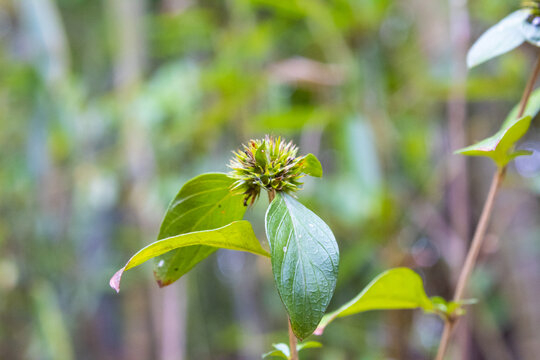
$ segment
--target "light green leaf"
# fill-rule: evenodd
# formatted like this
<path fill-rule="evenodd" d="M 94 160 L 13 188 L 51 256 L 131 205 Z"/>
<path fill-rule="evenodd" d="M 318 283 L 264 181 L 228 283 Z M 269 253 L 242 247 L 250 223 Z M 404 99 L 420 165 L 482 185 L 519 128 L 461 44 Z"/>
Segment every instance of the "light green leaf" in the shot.
<path fill-rule="evenodd" d="M 486 31 L 472 46 L 467 55 L 467 66 L 471 68 L 484 62 L 512 50 L 520 45 L 526 40 L 522 30 L 522 27 L 525 21 L 530 14 L 530 10 L 526 9 L 522 9 L 512 13 L 495 25 Z"/>
<path fill-rule="evenodd" d="M 458 301 L 446 301 L 443 297 L 435 296 L 430 298 L 433 305 L 433 312 L 437 314 L 444 320 L 450 319 L 455 317 L 464 315 L 466 312 L 463 306 L 468 305 L 476 304 L 478 300 L 474 299 L 469 299 Z"/>
<path fill-rule="evenodd" d="M 287 356 L 282 352 L 278 350 L 274 350 L 272 351 L 271 351 L 262 355 L 263 360 L 264 359 L 268 359 L 277 358 L 284 359 L 288 360 L 290 358 Z"/>
<path fill-rule="evenodd" d="M 430 300 L 426 295 L 421 277 L 415 272 L 407 268 L 396 268 L 384 272 L 378 276 L 369 284 L 353 299 L 339 308 L 339 309 L 324 316 L 317 329 L 316 334 L 319 335 L 323 333 L 325 327 L 336 318 L 352 315 L 362 312 L 373 310 L 406 309 L 422 308 L 425 311 L 432 311 L 433 306 Z"/>
<path fill-rule="evenodd" d="M 530 116 L 534 119 L 540 110 L 540 89 L 535 89 L 537 90 L 533 91 L 527 103 L 523 116 Z M 506 128 L 519 120 L 518 116 L 520 105 L 518 102 L 511 111 L 506 118 L 501 128 Z"/>
<path fill-rule="evenodd" d="M 263 359 L 275 357 L 286 359 L 290 359 L 290 350 L 288 345 L 284 343 L 279 343 L 277 344 L 272 344 L 272 346 L 276 349 L 262 355 Z"/>
<path fill-rule="evenodd" d="M 257 150 L 255 154 L 256 162 L 262 166 L 266 166 L 268 162 L 268 156 L 266 146 L 266 142 L 263 142 L 262 144 Z"/>
<path fill-rule="evenodd" d="M 482 156 L 491 158 L 495 162 L 498 167 L 503 167 L 507 165 L 507 163 L 517 156 L 523 155 L 527 155 L 530 153 L 522 151 L 512 152 L 513 148 L 516 142 L 524 136 L 528 129 L 532 120 L 531 116 L 526 116 L 500 129 L 496 134 L 473 145 L 456 151 L 455 153 L 470 156 Z"/>
<path fill-rule="evenodd" d="M 302 165 L 302 172 L 308 175 L 316 177 L 322 177 L 323 175 L 323 171 L 322 166 L 320 162 L 314 154 L 308 153 L 304 158 Z"/>
<path fill-rule="evenodd" d="M 280 343 L 276 344 L 271 344 L 275 349 L 261 356 L 265 359 L 274 357 L 286 359 L 290 359 L 290 349 L 288 345 L 284 343 Z M 298 343 L 296 347 L 298 352 L 299 352 L 305 349 L 316 348 L 322 348 L 322 343 L 315 341 L 308 341 L 306 342 Z"/>
<path fill-rule="evenodd" d="M 305 342 L 304 342 L 297 344 L 297 351 L 299 352 L 305 349 L 314 348 L 320 348 L 323 346 L 320 342 L 314 341 L 307 341 Z"/>
<path fill-rule="evenodd" d="M 298 338 L 303 339 L 312 334 L 320 321 L 329 303 L 335 288 L 337 277 L 339 258 L 339 250 L 333 234 L 328 226 L 320 218 L 288 194 L 278 193 L 268 209 L 266 216 L 266 232 L 270 243 L 272 268 L 277 289 L 290 317 L 293 331 Z"/>
<path fill-rule="evenodd" d="M 235 193 L 230 190 L 234 181 L 225 174 L 221 173 L 206 173 L 198 176 L 188 181 L 181 189 L 169 206 L 161 225 L 158 240 L 190 232 L 216 229 L 243 218 L 246 208 L 243 204 L 243 195 Z M 165 253 L 155 259 L 154 274 L 159 286 L 165 286 L 171 284 L 216 250 L 215 247 L 197 245 L 185 247 Z"/>
<path fill-rule="evenodd" d="M 270 256 L 261 246 L 253 231 L 251 224 L 247 221 L 237 221 L 218 229 L 193 232 L 159 240 L 149 245 L 142 249 L 133 256 L 122 269 L 121 269 L 111 278 L 110 285 L 118 292 L 122 275 L 125 271 L 135 267 L 150 259 L 175 249 L 181 248 L 189 246 L 200 245 L 210 246 L 214 248 L 220 248 L 250 252 L 259 255 Z"/>

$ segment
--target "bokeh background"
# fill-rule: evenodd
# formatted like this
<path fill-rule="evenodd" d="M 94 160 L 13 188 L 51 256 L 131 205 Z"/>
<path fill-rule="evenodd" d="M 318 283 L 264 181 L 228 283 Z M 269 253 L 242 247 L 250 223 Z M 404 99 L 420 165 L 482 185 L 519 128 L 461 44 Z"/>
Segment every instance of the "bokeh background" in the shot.
<path fill-rule="evenodd" d="M 538 50 L 528 45 L 467 73 L 464 56 L 473 39 L 519 5 L 518 0 L 209 0 L 0 0 L 0 359 L 101 360 L 258 359 L 273 343 L 287 341 L 285 313 L 273 285 L 269 261 L 247 254 L 220 250 L 172 286 L 160 290 L 152 280 L 151 263 L 128 272 L 118 295 L 107 285 L 110 277 L 136 250 L 154 240 L 167 204 L 186 180 L 202 172 L 225 171 L 231 151 L 250 138 L 271 134 L 296 141 L 302 154 L 312 152 L 320 158 L 326 174 L 322 180 L 307 179 L 299 198 L 331 225 L 341 248 L 340 275 L 331 310 L 350 299 L 382 270 L 397 266 L 411 266 L 423 276 L 428 294 L 449 297 L 495 167 L 488 160 L 457 157 L 451 151 L 494 133 L 521 94 Z M 537 359 L 540 352 L 540 267 L 539 180 L 533 160 L 519 168 L 510 167 L 469 293 L 481 303 L 470 308 L 456 335 L 451 359 L 477 360 Z M 430 359 L 436 350 L 442 325 L 438 318 L 415 311 L 365 313 L 332 323 L 320 339 L 325 348 L 303 352 L 303 359 Z M 248 214 L 262 242 L 266 243 L 262 222 L 266 205 L 264 196 Z M 538 147 L 539 129 L 536 121 L 523 146 Z"/>

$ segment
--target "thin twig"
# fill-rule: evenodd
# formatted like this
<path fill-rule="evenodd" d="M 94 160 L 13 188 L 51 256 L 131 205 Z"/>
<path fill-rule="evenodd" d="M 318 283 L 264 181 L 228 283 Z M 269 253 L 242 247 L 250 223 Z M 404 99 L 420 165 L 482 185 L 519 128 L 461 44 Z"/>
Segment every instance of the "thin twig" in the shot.
<path fill-rule="evenodd" d="M 526 109 L 527 104 L 533 90 L 534 90 L 534 86 L 538 77 L 540 73 L 540 55 L 536 62 L 533 72 L 530 77 L 520 102 L 520 106 L 517 118 L 518 119 L 522 117 Z"/>
<path fill-rule="evenodd" d="M 499 168 L 496 173 L 492 181 L 488 195 L 475 233 L 463 267 L 459 277 L 454 296 L 454 301 L 458 302 L 462 299 L 465 288 L 475 264 L 482 245 L 483 239 L 485 235 L 493 207 L 494 202 L 497 191 L 504 177 L 505 172 L 505 168 Z"/>
<path fill-rule="evenodd" d="M 495 197 L 506 172 L 506 168 L 498 168 L 494 175 L 486 201 L 469 250 L 463 267 L 459 277 L 454 296 L 454 301 L 459 302 L 462 298 L 469 278 L 474 267 L 483 242 L 493 207 Z M 540 55 L 537 60 L 521 99 L 517 119 L 521 118 L 525 111 L 529 100 L 540 72 Z M 453 328 L 454 328 L 458 318 L 451 318 L 446 320 L 438 351 L 436 356 L 436 360 L 443 360 L 450 338 Z"/>

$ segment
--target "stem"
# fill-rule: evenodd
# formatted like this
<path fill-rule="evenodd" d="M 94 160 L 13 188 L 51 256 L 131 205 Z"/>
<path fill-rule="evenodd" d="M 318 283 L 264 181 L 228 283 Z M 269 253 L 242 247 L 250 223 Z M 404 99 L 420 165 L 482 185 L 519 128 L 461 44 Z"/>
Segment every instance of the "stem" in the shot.
<path fill-rule="evenodd" d="M 537 79 L 540 72 L 540 56 L 539 56 L 536 62 L 533 72 L 530 77 L 520 102 L 520 106 L 517 118 L 518 119 L 522 117 L 526 109 L 527 104 L 535 85 Z"/>
<path fill-rule="evenodd" d="M 498 168 L 498 169 L 493 178 L 483 210 L 468 253 L 457 283 L 454 297 L 454 301 L 457 302 L 461 300 L 467 283 L 475 264 L 483 242 L 493 207 L 495 197 L 500 184 L 504 177 L 505 172 L 505 168 Z"/>
<path fill-rule="evenodd" d="M 488 223 L 491 215 L 496 194 L 505 175 L 506 167 L 498 168 L 493 178 L 486 201 L 483 208 L 481 216 L 474 234 L 473 239 L 457 283 L 453 301 L 458 302 L 462 299 L 466 286 L 476 262 L 487 228 Z M 527 84 L 521 99 L 517 119 L 521 118 L 525 111 L 530 97 L 537 79 L 540 73 L 540 56 L 539 56 Z M 458 318 L 450 317 L 445 321 L 445 325 L 436 357 L 436 360 L 443 360 L 446 350 L 448 346 L 452 330 L 457 322 Z"/>
<path fill-rule="evenodd" d="M 494 201 L 497 191 L 504 176 L 505 172 L 505 168 L 499 168 L 493 178 L 488 195 L 487 199 L 484 205 L 480 219 L 478 224 L 468 253 L 457 284 L 454 299 L 455 302 L 460 301 L 464 292 L 467 283 L 481 248 L 489 220 L 493 207 Z M 446 320 L 436 359 L 437 360 L 443 360 L 449 341 L 452 330 L 458 318 L 450 318 Z"/>
<path fill-rule="evenodd" d="M 271 203 L 274 199 L 276 195 L 276 194 L 275 190 L 270 190 L 269 192 L 268 190 L 268 195 L 269 203 Z"/>
<path fill-rule="evenodd" d="M 292 329 L 290 319 L 288 319 L 288 324 L 289 340 L 290 356 L 290 360 L 298 360 L 297 343 L 297 339 Z"/>

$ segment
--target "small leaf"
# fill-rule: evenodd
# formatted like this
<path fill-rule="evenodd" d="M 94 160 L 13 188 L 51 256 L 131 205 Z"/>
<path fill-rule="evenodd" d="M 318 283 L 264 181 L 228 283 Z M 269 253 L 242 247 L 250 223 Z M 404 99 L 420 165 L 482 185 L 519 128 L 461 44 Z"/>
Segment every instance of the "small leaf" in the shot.
<path fill-rule="evenodd" d="M 323 171 L 322 166 L 320 162 L 316 157 L 316 156 L 310 153 L 304 157 L 304 158 L 302 166 L 302 170 L 305 174 L 316 177 L 322 177 L 323 175 Z"/>
<path fill-rule="evenodd" d="M 456 317 L 464 315 L 466 312 L 463 306 L 468 305 L 474 304 L 478 301 L 475 299 L 470 299 L 458 301 L 446 301 L 443 297 L 435 296 L 430 298 L 433 305 L 433 312 L 440 316 L 445 321 Z"/>
<path fill-rule="evenodd" d="M 270 256 L 261 246 L 253 231 L 251 224 L 247 221 L 237 221 L 218 229 L 194 232 L 180 235 L 160 240 L 153 243 L 142 249 L 133 256 L 122 269 L 121 269 L 110 279 L 110 284 L 118 293 L 122 275 L 125 271 L 135 267 L 150 259 L 175 249 L 196 245 L 203 245 L 215 248 L 220 248 L 250 252 L 259 255 Z"/>
<path fill-rule="evenodd" d="M 530 96 L 525 109 L 523 116 L 530 116 L 534 119 L 540 110 L 540 89 L 536 89 Z M 511 125 L 520 119 L 518 116 L 520 105 L 518 102 L 511 111 L 506 118 L 501 128 L 505 128 Z"/>
<path fill-rule="evenodd" d="M 286 357 L 290 357 L 290 350 L 288 345 L 284 343 L 279 343 L 271 345 L 277 350 L 283 353 Z"/>
<path fill-rule="evenodd" d="M 272 351 L 271 351 L 262 355 L 262 358 L 265 359 L 279 358 L 288 360 L 290 358 L 287 356 L 282 352 L 278 350 L 274 350 Z"/>
<path fill-rule="evenodd" d="M 262 356 L 263 359 L 274 359 L 274 358 L 289 359 L 281 352 L 276 350 L 272 350 L 272 351 L 265 353 Z"/>
<path fill-rule="evenodd" d="M 186 182 L 169 206 L 161 225 L 158 240 L 190 232 L 216 229 L 243 218 L 246 208 L 243 204 L 243 195 L 230 191 L 234 180 L 222 173 L 206 173 L 198 176 Z M 159 286 L 165 286 L 171 284 L 216 250 L 214 247 L 195 245 L 168 252 L 155 259 L 154 274 Z"/>
<path fill-rule="evenodd" d="M 290 350 L 288 345 L 284 343 L 280 343 L 276 344 L 272 344 L 272 346 L 276 349 L 262 355 L 263 359 L 276 357 L 279 358 L 287 359 L 288 360 L 290 357 Z"/>
<path fill-rule="evenodd" d="M 297 344 L 297 351 L 299 352 L 302 350 L 312 348 L 320 348 L 324 346 L 319 342 L 315 341 L 307 341 L 305 342 L 304 342 Z"/>
<path fill-rule="evenodd" d="M 467 55 L 467 66 L 471 68 L 484 62 L 512 50 L 520 45 L 526 40 L 522 30 L 522 26 L 530 14 L 530 10 L 522 9 L 512 13 L 495 25 L 486 31 L 472 46 Z"/>
<path fill-rule="evenodd" d="M 491 158 L 495 162 L 497 166 L 502 167 L 506 166 L 508 162 L 517 156 L 524 155 L 528 155 L 528 153 L 519 151 L 515 152 L 511 152 L 516 142 L 524 136 L 528 129 L 532 120 L 531 116 L 526 116 L 500 129 L 496 134 L 473 145 L 456 151 L 455 153 L 470 156 L 482 156 Z"/>
<path fill-rule="evenodd" d="M 335 288 L 337 277 L 339 258 L 339 251 L 335 238 L 330 229 L 320 218 L 289 195 L 282 193 L 278 193 L 268 209 L 266 215 L 266 232 L 270 243 L 272 268 L 277 289 L 290 317 L 292 329 L 298 338 L 303 339 L 312 334 L 320 321 L 329 303 Z"/>
<path fill-rule="evenodd" d="M 267 153 L 266 142 L 261 143 L 263 144 L 256 150 L 255 157 L 257 164 L 259 164 L 264 167 L 263 168 L 267 166 L 269 159 Z"/>
<path fill-rule="evenodd" d="M 421 277 L 415 272 L 407 268 L 396 268 L 384 272 L 378 276 L 360 292 L 357 296 L 337 310 L 324 316 L 316 331 L 316 335 L 321 335 L 328 324 L 336 318 L 352 315 L 362 312 L 373 310 L 408 309 L 421 308 L 425 311 L 432 311 L 433 305 L 427 296 L 424 289 Z"/>

